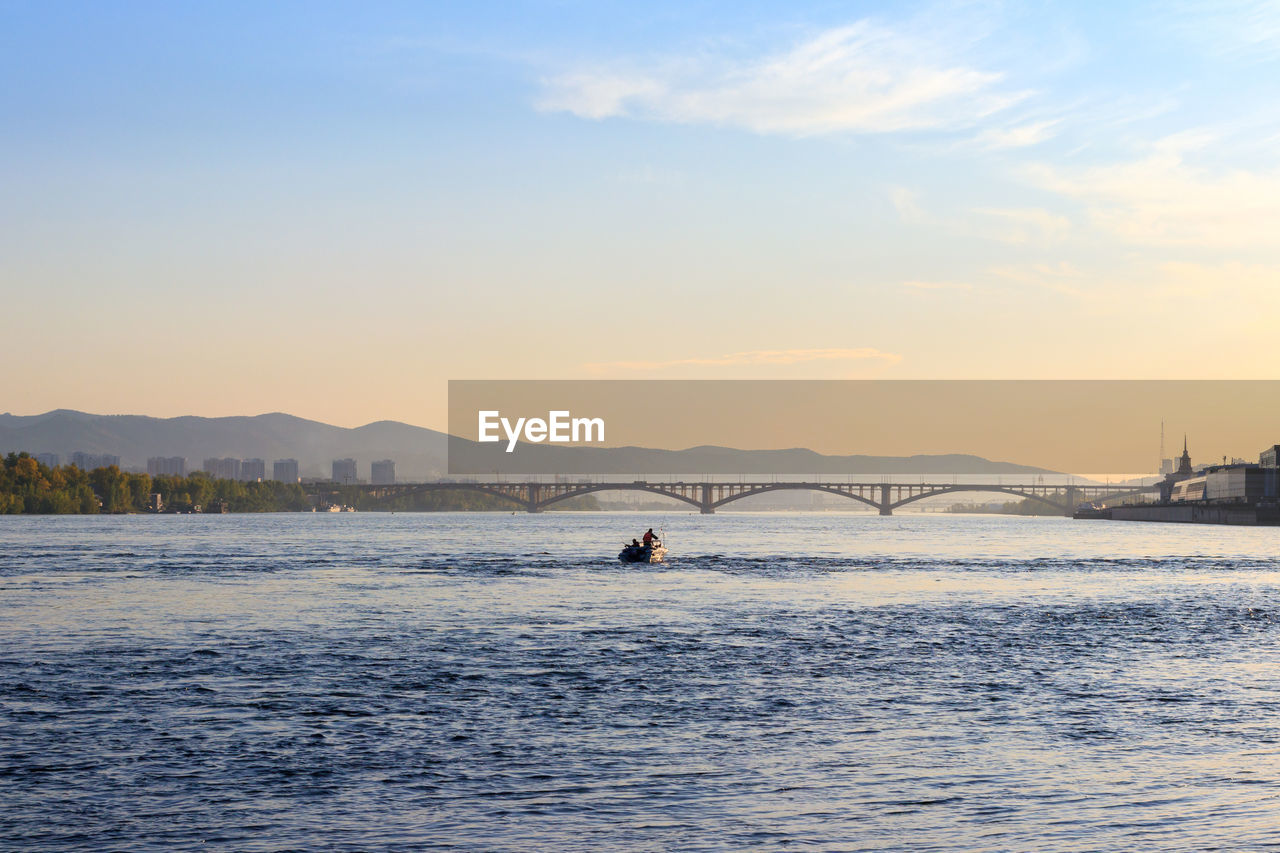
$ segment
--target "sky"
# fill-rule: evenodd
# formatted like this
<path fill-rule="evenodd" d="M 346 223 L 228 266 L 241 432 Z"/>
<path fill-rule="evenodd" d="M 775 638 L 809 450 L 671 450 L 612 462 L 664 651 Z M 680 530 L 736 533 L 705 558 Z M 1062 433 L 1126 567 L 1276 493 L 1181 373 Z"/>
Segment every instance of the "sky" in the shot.
<path fill-rule="evenodd" d="M 162 416 L 289 413 L 350 427 L 384 418 L 444 429 L 448 379 L 1277 378 L 1280 272 L 1280 2 L 997 3 L 664 2 L 0 3 L 0 282 L 5 332 L 0 338 L 0 410 L 29 415 L 55 408 Z"/>

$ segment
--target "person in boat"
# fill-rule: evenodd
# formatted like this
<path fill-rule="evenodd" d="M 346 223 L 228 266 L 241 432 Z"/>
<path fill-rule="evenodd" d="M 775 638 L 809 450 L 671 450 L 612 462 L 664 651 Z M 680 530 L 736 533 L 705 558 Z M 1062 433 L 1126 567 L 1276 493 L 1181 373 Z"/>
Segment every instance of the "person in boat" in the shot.
<path fill-rule="evenodd" d="M 630 542 L 630 547 L 634 547 L 637 548 L 641 547 L 640 542 L 633 538 L 631 544 Z"/>
<path fill-rule="evenodd" d="M 649 528 L 643 536 L 643 542 L 645 546 L 651 546 L 655 538 L 656 538 L 652 528 Z"/>

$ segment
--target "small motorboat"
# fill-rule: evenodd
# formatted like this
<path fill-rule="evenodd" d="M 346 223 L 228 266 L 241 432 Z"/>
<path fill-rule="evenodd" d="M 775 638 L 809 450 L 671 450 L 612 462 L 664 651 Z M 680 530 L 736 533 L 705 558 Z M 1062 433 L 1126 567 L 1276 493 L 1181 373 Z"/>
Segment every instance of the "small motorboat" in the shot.
<path fill-rule="evenodd" d="M 658 539 L 654 539 L 650 545 L 625 545 L 617 557 L 621 563 L 660 563 L 664 561 L 667 550 Z"/>

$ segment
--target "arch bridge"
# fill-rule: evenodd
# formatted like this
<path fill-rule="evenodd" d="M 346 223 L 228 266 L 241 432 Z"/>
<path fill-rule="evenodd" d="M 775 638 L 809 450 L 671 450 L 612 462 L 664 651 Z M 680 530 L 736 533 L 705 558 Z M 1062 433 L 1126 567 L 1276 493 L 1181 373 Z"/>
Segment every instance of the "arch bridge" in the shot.
<path fill-rule="evenodd" d="M 997 492 L 1037 501 L 1070 515 L 1081 501 L 1101 501 L 1134 495 L 1153 490 L 1155 486 L 1121 487 L 1106 485 L 1077 485 L 950 483 L 756 482 L 526 482 L 442 482 L 358 487 L 377 502 L 426 492 L 471 491 L 505 499 L 531 513 L 537 513 L 562 501 L 602 491 L 638 491 L 675 499 L 708 514 L 732 502 L 757 495 L 783 491 L 816 491 L 845 497 L 877 509 L 880 515 L 892 515 L 894 509 L 925 498 L 961 492 Z"/>

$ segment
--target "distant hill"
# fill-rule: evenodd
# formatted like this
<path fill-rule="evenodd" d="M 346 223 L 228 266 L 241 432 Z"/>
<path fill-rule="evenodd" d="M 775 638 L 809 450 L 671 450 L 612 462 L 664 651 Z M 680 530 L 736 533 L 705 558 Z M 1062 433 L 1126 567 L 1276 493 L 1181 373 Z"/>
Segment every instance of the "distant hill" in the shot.
<path fill-rule="evenodd" d="M 119 454 L 124 468 L 145 469 L 148 456 L 184 456 L 193 471 L 209 457 L 263 458 L 269 471 L 273 459 L 298 458 L 304 476 L 328 476 L 333 458 L 355 457 L 360 477 L 368 477 L 370 461 L 386 458 L 395 460 L 397 478 L 405 482 L 446 476 L 448 453 L 454 453 L 455 470 L 468 470 L 477 475 L 493 473 L 493 445 L 480 446 L 436 431 L 393 421 L 380 421 L 355 428 L 343 428 L 281 413 L 221 418 L 194 417 L 160 418 L 132 415 L 96 415 L 64 409 L 33 416 L 0 415 L 0 451 L 55 452 L 67 463 L 72 451 Z M 823 455 L 807 449 L 741 450 L 708 445 L 680 450 L 577 447 L 521 444 L 513 454 L 501 456 L 502 474 L 543 473 L 637 475 L 648 473 L 696 475 L 732 475 L 809 474 L 830 476 L 898 474 L 958 475 L 963 474 L 1049 474 L 1047 469 L 996 461 L 965 454 L 943 454 L 896 457 L 860 455 L 842 456 Z"/>

